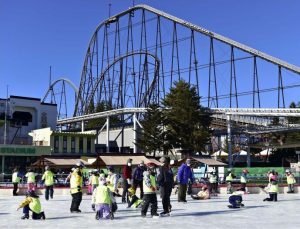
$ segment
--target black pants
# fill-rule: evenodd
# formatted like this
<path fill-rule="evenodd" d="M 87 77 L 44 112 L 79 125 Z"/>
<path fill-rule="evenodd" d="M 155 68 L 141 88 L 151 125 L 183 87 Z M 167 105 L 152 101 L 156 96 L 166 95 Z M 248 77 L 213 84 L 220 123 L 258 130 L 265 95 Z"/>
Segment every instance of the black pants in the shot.
<path fill-rule="evenodd" d="M 179 184 L 178 195 L 178 202 L 186 202 L 186 196 L 187 188 L 187 184 Z"/>
<path fill-rule="evenodd" d="M 232 206 L 234 208 L 240 207 L 242 202 L 243 201 L 241 196 L 233 195 L 229 197 L 229 202 Z"/>
<path fill-rule="evenodd" d="M 122 197 L 122 202 L 125 203 L 125 202 L 129 203 L 128 192 L 129 185 L 126 179 L 124 179 L 123 182 L 123 187 L 122 185 L 123 190 Z"/>
<path fill-rule="evenodd" d="M 36 213 L 30 209 L 29 205 L 30 204 L 26 205 L 23 207 L 23 211 L 24 215 L 29 216 L 29 212 L 32 211 L 32 219 L 41 219 L 43 214 L 44 214 L 44 212 L 38 213 Z"/>
<path fill-rule="evenodd" d="M 78 192 L 70 195 L 72 195 L 72 201 L 70 210 L 72 211 L 76 211 L 79 210 L 79 207 L 82 200 L 82 192 Z"/>
<path fill-rule="evenodd" d="M 170 203 L 170 198 L 172 190 L 172 187 L 167 185 L 166 186 L 162 186 L 160 189 L 162 201 L 163 209 L 165 213 L 169 213 L 170 211 L 171 204 Z"/>
<path fill-rule="evenodd" d="M 269 198 L 265 198 L 264 201 L 275 201 L 276 203 L 277 199 L 277 193 L 269 193 Z"/>
<path fill-rule="evenodd" d="M 239 191 L 244 191 L 245 193 L 246 189 L 246 183 L 241 183 L 239 189 L 236 190 Z"/>
<path fill-rule="evenodd" d="M 136 190 L 138 186 L 140 189 L 140 199 L 144 198 L 143 197 L 143 193 L 144 195 L 143 190 L 143 181 L 134 180 L 133 183 L 133 188 Z"/>
<path fill-rule="evenodd" d="M 209 185 L 210 189 L 210 193 L 218 193 L 218 183 L 210 183 L 210 187 Z"/>
<path fill-rule="evenodd" d="M 156 193 L 152 193 L 154 194 L 144 194 L 142 208 L 141 213 L 142 215 L 146 215 L 146 214 L 148 210 L 149 205 L 151 204 L 151 215 L 153 215 L 157 214 L 157 198 Z"/>
<path fill-rule="evenodd" d="M 18 185 L 18 183 L 13 183 L 13 194 L 14 196 L 17 195 Z"/>
<path fill-rule="evenodd" d="M 50 195 L 51 200 L 53 197 L 53 193 L 54 193 L 53 189 L 53 185 L 49 186 L 45 186 L 45 199 L 48 200 L 49 200 L 49 193 Z"/>

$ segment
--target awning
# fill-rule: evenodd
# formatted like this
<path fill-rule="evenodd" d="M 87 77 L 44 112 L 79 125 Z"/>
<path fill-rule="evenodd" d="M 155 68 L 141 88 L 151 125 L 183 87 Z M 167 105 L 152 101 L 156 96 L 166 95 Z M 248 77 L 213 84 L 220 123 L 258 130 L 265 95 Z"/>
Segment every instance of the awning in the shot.
<path fill-rule="evenodd" d="M 32 164 L 30 167 L 36 167 L 34 168 L 40 167 L 47 166 L 55 168 L 70 168 L 75 166 L 78 162 L 83 162 L 87 167 L 88 163 L 87 162 L 81 159 L 77 158 L 41 158 Z"/>
<path fill-rule="evenodd" d="M 191 158 L 203 164 L 205 164 L 209 166 L 226 166 L 228 165 L 224 163 L 213 159 L 211 158 L 193 158 L 195 157 Z"/>
<path fill-rule="evenodd" d="M 132 165 L 139 165 L 143 160 L 145 164 L 152 163 L 157 164 L 155 165 L 160 165 L 162 164 L 158 161 L 154 159 L 148 159 L 147 157 L 143 156 L 125 155 L 110 155 L 105 156 L 101 155 L 92 163 L 88 166 L 94 167 L 101 166 L 106 166 L 111 165 L 115 166 L 120 165 L 126 165 L 129 158 L 133 159 L 132 160 Z"/>

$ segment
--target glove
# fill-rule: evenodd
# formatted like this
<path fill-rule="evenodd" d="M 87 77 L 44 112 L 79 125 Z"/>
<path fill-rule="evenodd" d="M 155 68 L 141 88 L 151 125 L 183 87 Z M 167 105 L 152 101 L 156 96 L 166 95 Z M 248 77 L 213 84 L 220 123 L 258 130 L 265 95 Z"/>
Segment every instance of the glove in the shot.
<path fill-rule="evenodd" d="M 156 188 L 152 186 L 151 189 L 152 191 L 156 191 Z"/>
<path fill-rule="evenodd" d="M 79 192 L 81 191 L 81 187 L 79 186 L 77 186 L 78 193 Z"/>
<path fill-rule="evenodd" d="M 131 181 L 128 177 L 127 181 L 128 185 L 131 185 Z"/>
<path fill-rule="evenodd" d="M 92 210 L 95 211 L 95 204 L 92 204 Z"/>

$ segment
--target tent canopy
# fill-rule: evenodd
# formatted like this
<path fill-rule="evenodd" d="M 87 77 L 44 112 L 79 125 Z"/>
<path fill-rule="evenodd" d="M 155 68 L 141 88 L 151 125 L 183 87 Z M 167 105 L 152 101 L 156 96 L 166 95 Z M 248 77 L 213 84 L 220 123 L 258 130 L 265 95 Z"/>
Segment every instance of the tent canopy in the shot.
<path fill-rule="evenodd" d="M 83 162 L 87 167 L 88 165 L 89 164 L 85 161 L 79 158 L 41 158 L 35 162 L 30 166 L 35 168 L 47 166 L 55 168 L 71 168 L 75 166 L 78 162 Z"/>
<path fill-rule="evenodd" d="M 199 166 L 199 164 L 204 164 L 209 166 L 218 167 L 223 166 L 227 166 L 227 164 L 216 160 L 210 157 L 190 157 L 192 166 L 195 167 Z M 178 161 L 178 165 L 180 165 L 186 161 L 186 159 L 182 159 Z"/>

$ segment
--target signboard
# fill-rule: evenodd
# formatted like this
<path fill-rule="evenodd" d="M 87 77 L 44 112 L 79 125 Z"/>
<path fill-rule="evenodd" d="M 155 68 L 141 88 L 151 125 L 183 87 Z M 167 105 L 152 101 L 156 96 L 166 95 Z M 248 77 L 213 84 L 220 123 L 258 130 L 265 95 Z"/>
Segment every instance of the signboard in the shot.
<path fill-rule="evenodd" d="M 29 146 L 11 145 L 1 145 L 0 148 L 0 155 L 9 156 L 31 156 L 50 155 L 51 153 L 51 147 L 49 146 Z"/>

